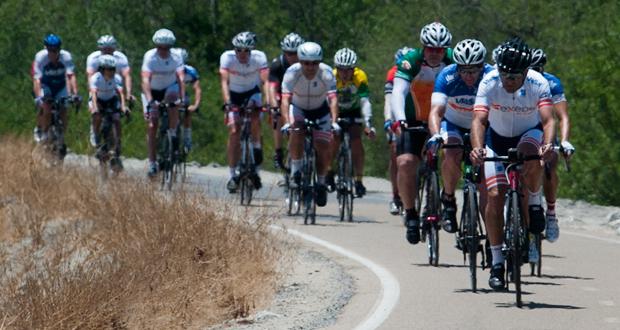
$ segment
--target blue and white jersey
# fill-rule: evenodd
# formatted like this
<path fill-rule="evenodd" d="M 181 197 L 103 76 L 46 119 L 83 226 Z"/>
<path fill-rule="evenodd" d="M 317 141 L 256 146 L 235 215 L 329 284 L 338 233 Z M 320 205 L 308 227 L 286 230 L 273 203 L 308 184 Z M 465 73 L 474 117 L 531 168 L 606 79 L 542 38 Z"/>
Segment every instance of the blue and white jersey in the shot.
<path fill-rule="evenodd" d="M 185 64 L 184 67 L 184 72 L 185 74 L 184 79 L 184 83 L 190 85 L 188 84 L 192 84 L 195 82 L 200 79 L 200 77 L 198 71 L 192 66 Z"/>
<path fill-rule="evenodd" d="M 48 87 L 53 91 L 60 91 L 66 87 L 66 76 L 74 74 L 74 69 L 75 69 L 71 54 L 65 50 L 60 50 L 58 57 L 58 61 L 54 63 L 50 61 L 47 49 L 43 49 L 36 54 L 32 66 L 32 74 L 34 79 L 39 79 L 42 84 Z"/>
<path fill-rule="evenodd" d="M 550 88 L 552 99 L 553 104 L 556 104 L 561 102 L 566 101 L 566 99 L 562 85 L 560 79 L 550 73 L 544 72 L 543 74 L 544 78 L 548 81 Z"/>
<path fill-rule="evenodd" d="M 431 105 L 444 105 L 446 108 L 444 118 L 453 124 L 466 129 L 470 129 L 473 116 L 473 109 L 479 84 L 485 74 L 493 70 L 491 65 L 485 64 L 477 82 L 472 87 L 468 87 L 462 79 L 457 71 L 457 64 L 451 64 L 443 69 L 436 78 L 433 92 L 431 100 Z"/>

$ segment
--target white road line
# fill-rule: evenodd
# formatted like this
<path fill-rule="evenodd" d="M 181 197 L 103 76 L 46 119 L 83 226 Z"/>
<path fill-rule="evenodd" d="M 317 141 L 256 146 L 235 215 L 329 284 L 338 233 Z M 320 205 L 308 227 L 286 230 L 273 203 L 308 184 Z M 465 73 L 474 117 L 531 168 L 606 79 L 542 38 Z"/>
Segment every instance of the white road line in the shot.
<path fill-rule="evenodd" d="M 356 330 L 368 330 L 378 328 L 388 317 L 398 302 L 400 293 L 400 286 L 398 280 L 385 268 L 368 259 L 357 254 L 342 247 L 316 237 L 293 229 L 284 229 L 282 226 L 272 225 L 272 229 L 284 230 L 288 233 L 301 238 L 312 243 L 319 245 L 344 256 L 358 262 L 372 271 L 379 280 L 381 285 L 381 298 L 375 302 L 370 315 L 362 322 L 355 327 Z"/>
<path fill-rule="evenodd" d="M 574 232 L 568 231 L 564 231 L 562 232 L 568 235 L 597 240 L 609 243 L 618 244 L 620 244 L 620 240 L 611 239 L 609 238 L 600 237 L 592 235 Z"/>

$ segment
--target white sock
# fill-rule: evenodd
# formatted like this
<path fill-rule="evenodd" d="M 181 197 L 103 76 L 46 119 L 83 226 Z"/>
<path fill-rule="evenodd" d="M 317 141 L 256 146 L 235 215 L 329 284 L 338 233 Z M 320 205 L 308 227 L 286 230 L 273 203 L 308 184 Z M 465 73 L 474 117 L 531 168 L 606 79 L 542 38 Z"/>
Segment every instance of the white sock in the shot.
<path fill-rule="evenodd" d="M 173 129 L 169 128 L 168 130 L 168 134 L 172 137 L 176 137 L 176 129 Z"/>
<path fill-rule="evenodd" d="M 542 188 L 538 188 L 540 189 L 536 192 L 532 192 L 528 190 L 529 195 L 528 200 L 528 205 L 540 205 L 542 204 L 541 195 Z"/>
<path fill-rule="evenodd" d="M 259 172 L 261 168 L 261 166 L 259 165 L 255 165 L 255 170 L 256 174 L 259 174 Z"/>
<path fill-rule="evenodd" d="M 502 251 L 502 245 L 494 245 L 496 246 L 491 246 L 492 259 L 493 265 L 500 264 L 504 263 L 505 259 L 503 254 Z"/>
<path fill-rule="evenodd" d="M 191 128 L 184 128 L 184 138 L 187 139 L 191 139 Z"/>
<path fill-rule="evenodd" d="M 229 167 L 229 177 L 231 178 L 235 176 L 236 175 L 236 171 L 235 167 Z"/>
<path fill-rule="evenodd" d="M 254 149 L 261 149 L 262 147 L 261 142 L 253 142 L 252 144 Z"/>
<path fill-rule="evenodd" d="M 302 167 L 303 160 L 301 159 L 297 160 L 291 160 L 291 167 L 290 165 L 291 170 L 291 174 L 293 174 L 300 171 L 301 165 Z"/>

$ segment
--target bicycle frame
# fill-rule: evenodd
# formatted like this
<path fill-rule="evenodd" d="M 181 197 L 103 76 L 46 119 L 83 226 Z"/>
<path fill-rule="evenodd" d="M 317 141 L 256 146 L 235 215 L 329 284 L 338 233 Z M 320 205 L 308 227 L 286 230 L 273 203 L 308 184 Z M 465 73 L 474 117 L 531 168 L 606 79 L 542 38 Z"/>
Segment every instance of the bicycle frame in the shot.
<path fill-rule="evenodd" d="M 340 137 L 340 144 L 337 157 L 338 165 L 338 180 L 336 183 L 336 188 L 339 205 L 340 221 L 344 221 L 345 217 L 349 222 L 353 222 L 353 201 L 355 197 L 354 191 L 353 174 L 353 166 L 351 150 L 349 129 L 351 125 L 357 124 L 357 122 L 347 118 L 339 118 L 337 123 L 341 126 Z"/>

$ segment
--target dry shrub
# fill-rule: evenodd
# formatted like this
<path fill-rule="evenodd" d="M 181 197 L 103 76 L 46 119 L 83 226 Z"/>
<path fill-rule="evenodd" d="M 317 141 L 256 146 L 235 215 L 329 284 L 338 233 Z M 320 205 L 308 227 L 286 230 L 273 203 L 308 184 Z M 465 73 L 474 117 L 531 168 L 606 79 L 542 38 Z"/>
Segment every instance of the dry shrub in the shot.
<path fill-rule="evenodd" d="M 170 195 L 163 195 L 149 183 L 127 177 L 121 177 L 101 185 L 96 176 L 96 170 L 79 167 L 47 167 L 34 159 L 32 145 L 17 138 L 5 137 L 0 139 L 0 260 L 3 271 L 0 275 L 0 328 L 32 329 L 85 328 L 196 328 L 231 318 L 245 316 L 255 307 L 266 302 L 273 293 L 280 274 L 278 262 L 284 255 L 283 243 L 268 230 L 269 215 L 251 213 L 210 200 L 202 195 L 180 191 Z"/>

